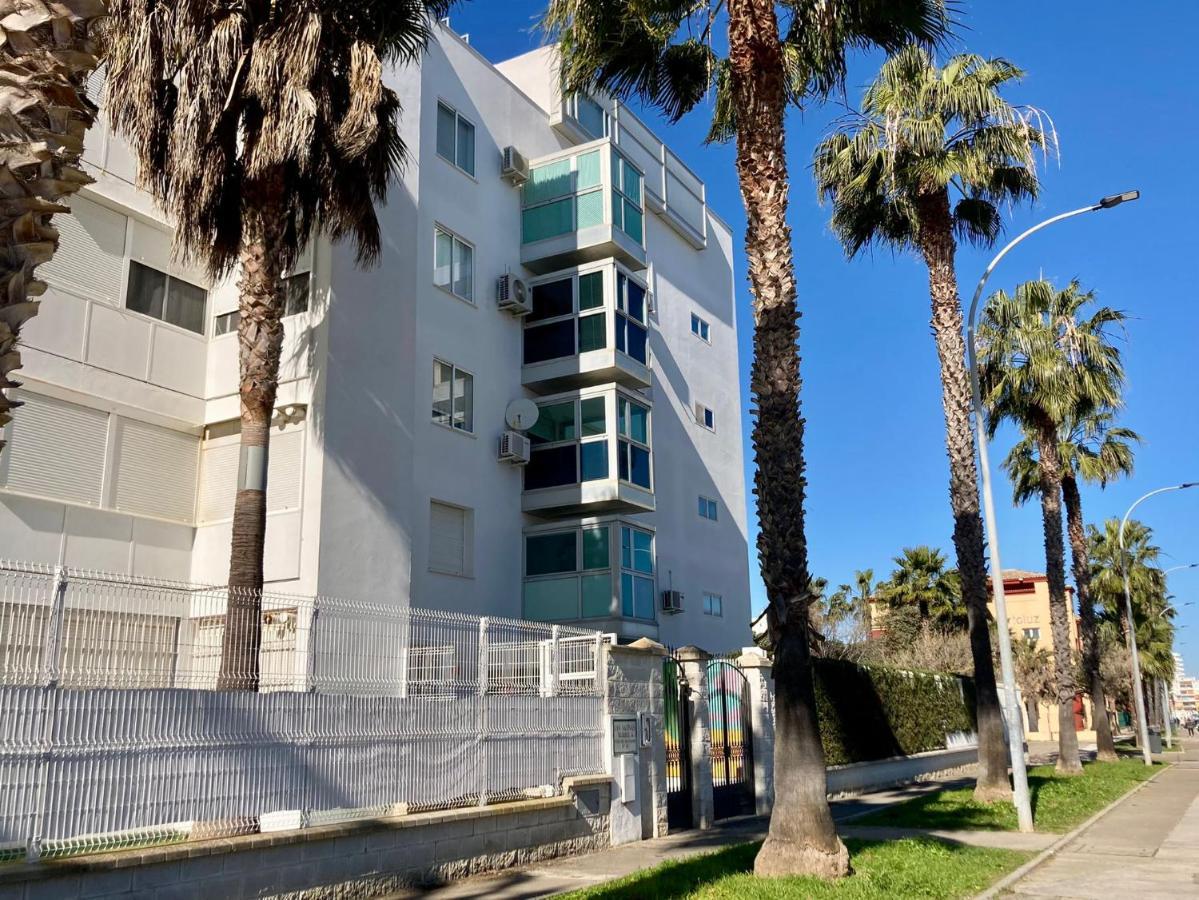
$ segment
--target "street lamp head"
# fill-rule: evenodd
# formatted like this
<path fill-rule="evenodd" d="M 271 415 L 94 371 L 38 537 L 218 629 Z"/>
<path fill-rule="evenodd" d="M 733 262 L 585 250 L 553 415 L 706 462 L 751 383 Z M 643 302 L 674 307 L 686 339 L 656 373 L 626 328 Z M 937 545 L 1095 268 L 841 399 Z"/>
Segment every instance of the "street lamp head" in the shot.
<path fill-rule="evenodd" d="M 1187 483 L 1184 483 L 1179 486 L 1180 489 L 1186 489 L 1190 488 L 1199 487 L 1199 482 L 1191 482 Z"/>
<path fill-rule="evenodd" d="M 1101 199 L 1098 204 L 1098 208 L 1105 209 L 1109 209 L 1119 205 L 1122 203 L 1134 201 L 1140 198 L 1140 193 L 1138 189 L 1121 193 L 1106 196 Z"/>

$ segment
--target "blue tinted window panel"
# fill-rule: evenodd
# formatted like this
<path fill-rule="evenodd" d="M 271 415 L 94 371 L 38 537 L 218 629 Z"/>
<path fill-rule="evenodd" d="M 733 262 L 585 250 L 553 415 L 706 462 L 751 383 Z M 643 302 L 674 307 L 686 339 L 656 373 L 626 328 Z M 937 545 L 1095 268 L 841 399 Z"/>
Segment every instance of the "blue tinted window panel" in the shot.
<path fill-rule="evenodd" d="M 605 440 L 580 444 L 581 481 L 586 482 L 606 479 L 609 477 L 608 446 Z"/>
<path fill-rule="evenodd" d="M 524 467 L 524 490 L 533 490 L 550 487 L 556 487 L 578 483 L 577 460 L 577 449 L 575 444 L 566 446 L 533 449 L 529 464 Z"/>

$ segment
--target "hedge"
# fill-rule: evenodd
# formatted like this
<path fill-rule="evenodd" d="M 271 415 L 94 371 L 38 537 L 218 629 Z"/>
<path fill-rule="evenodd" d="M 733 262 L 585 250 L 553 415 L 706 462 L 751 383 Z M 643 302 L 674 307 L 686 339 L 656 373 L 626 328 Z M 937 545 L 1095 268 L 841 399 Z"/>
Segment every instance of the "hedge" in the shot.
<path fill-rule="evenodd" d="M 976 731 L 973 680 L 953 675 L 940 675 L 861 666 L 844 660 L 813 659 L 818 718 L 827 766 L 866 761 L 945 748 L 947 734 Z"/>

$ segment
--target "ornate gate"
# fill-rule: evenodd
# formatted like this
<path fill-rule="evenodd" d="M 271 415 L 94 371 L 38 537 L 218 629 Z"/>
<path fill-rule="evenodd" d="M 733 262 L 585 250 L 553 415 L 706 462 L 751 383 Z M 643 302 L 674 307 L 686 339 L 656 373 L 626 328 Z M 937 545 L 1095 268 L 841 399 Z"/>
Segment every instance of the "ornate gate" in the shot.
<path fill-rule="evenodd" d="M 689 686 L 678 660 L 668 657 L 664 661 L 664 723 L 666 754 L 667 802 L 668 825 L 671 830 L 693 828 L 692 811 L 692 786 L 690 742 Z"/>
<path fill-rule="evenodd" d="M 755 808 L 750 697 L 746 676 L 736 664 L 728 660 L 714 659 L 708 663 L 707 673 L 714 811 L 714 819 L 755 813 Z"/>

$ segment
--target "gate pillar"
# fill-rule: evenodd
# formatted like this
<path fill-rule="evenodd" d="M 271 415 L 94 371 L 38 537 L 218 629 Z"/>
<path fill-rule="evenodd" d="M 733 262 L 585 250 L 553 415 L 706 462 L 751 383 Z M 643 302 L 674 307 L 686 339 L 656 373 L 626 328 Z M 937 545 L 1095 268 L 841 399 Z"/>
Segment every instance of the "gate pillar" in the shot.
<path fill-rule="evenodd" d="M 689 703 L 691 784 L 692 794 L 692 821 L 695 828 L 707 829 L 712 826 L 714 819 L 713 785 L 711 767 L 711 738 L 708 699 L 707 666 L 710 655 L 696 646 L 687 646 L 678 650 L 674 656 L 681 666 L 689 688 Z"/>
<path fill-rule="evenodd" d="M 758 815 L 769 815 L 773 806 L 774 788 L 773 774 L 775 729 L 774 724 L 774 687 L 771 661 L 759 647 L 744 648 L 737 662 L 745 674 L 748 685 L 751 704 L 751 716 L 755 763 L 754 768 L 754 786 L 755 808 Z"/>

